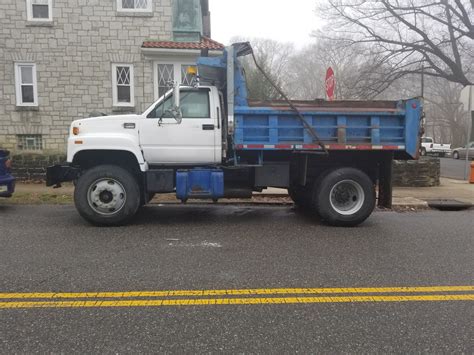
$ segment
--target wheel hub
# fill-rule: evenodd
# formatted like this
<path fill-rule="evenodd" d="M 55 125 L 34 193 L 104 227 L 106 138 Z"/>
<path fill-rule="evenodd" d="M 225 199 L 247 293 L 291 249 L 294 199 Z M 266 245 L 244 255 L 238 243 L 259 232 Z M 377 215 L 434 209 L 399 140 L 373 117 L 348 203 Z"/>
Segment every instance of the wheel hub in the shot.
<path fill-rule="evenodd" d="M 348 216 L 358 212 L 362 207 L 364 203 L 365 199 L 365 195 L 363 190 L 360 184 L 355 181 L 351 180 L 345 180 L 341 181 L 334 185 L 330 193 L 330 202 L 332 207 L 337 213 Z"/>
<path fill-rule="evenodd" d="M 114 179 L 104 178 L 96 181 L 91 185 L 88 191 L 88 202 L 90 207 L 97 213 L 104 215 L 113 215 L 119 212 L 124 207 L 126 200 L 126 193 L 122 184 Z"/>
<path fill-rule="evenodd" d="M 102 191 L 99 196 L 99 198 L 101 202 L 106 204 L 111 202 L 113 199 L 113 194 L 109 191 Z"/>

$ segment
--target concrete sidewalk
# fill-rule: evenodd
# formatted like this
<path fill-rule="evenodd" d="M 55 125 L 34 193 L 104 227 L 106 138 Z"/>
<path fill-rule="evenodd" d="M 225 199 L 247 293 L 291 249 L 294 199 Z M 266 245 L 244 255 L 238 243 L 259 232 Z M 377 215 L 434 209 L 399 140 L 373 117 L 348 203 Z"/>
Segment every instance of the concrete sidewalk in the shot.
<path fill-rule="evenodd" d="M 474 184 L 470 184 L 466 181 L 445 178 L 441 178 L 441 185 L 437 187 L 413 188 L 394 188 L 394 202 L 399 203 L 407 203 L 410 199 L 425 201 L 440 199 L 438 200 L 456 200 L 461 202 L 474 204 Z"/>

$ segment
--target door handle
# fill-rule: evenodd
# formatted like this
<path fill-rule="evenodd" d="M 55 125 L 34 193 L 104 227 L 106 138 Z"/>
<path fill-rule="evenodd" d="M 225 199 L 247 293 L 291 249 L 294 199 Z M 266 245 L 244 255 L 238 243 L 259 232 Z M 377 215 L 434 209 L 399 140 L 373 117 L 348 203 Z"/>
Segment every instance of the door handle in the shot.
<path fill-rule="evenodd" d="M 202 124 L 202 129 L 205 130 L 213 130 L 215 129 L 215 125 L 213 124 L 204 124 L 203 126 Z"/>

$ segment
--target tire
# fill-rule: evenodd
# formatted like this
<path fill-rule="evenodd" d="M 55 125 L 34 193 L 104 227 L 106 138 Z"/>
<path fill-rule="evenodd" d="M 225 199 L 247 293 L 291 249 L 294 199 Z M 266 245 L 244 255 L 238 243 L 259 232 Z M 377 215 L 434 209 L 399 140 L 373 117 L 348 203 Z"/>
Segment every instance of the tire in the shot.
<path fill-rule="evenodd" d="M 120 167 L 111 165 L 101 165 L 86 171 L 78 180 L 74 194 L 74 199 L 76 208 L 81 216 L 90 223 L 101 226 L 117 226 L 126 224 L 134 217 L 140 205 L 140 193 L 139 186 L 134 176 L 124 169 Z"/>
<path fill-rule="evenodd" d="M 333 226 L 350 227 L 359 225 L 367 219 L 372 213 L 375 208 L 376 199 L 374 182 L 364 173 L 360 170 L 353 168 L 339 168 L 328 173 L 322 176 L 320 180 L 316 182 L 313 190 L 312 203 L 314 209 L 323 222 Z"/>
<path fill-rule="evenodd" d="M 421 156 L 426 156 L 427 154 L 426 148 L 422 147 L 420 153 Z"/>
<path fill-rule="evenodd" d="M 310 190 L 306 187 L 305 187 L 298 185 L 293 185 L 288 188 L 288 193 L 290 197 L 297 206 L 306 209 L 311 208 L 312 203 Z"/>
<path fill-rule="evenodd" d="M 456 151 L 454 152 L 453 153 L 453 159 L 458 160 L 460 158 L 459 154 L 460 153 Z"/>

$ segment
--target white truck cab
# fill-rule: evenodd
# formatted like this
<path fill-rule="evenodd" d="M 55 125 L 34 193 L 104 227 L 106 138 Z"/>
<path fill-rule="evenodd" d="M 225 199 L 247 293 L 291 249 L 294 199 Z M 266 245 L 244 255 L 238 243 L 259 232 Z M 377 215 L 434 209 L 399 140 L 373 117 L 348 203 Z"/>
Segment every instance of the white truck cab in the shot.
<path fill-rule="evenodd" d="M 106 116 L 77 120 L 72 123 L 70 136 L 68 140 L 68 154 L 67 161 L 72 164 L 77 156 L 81 151 L 100 150 L 124 150 L 133 154 L 139 163 L 142 172 L 147 171 L 150 165 L 184 165 L 205 164 L 214 165 L 222 162 L 222 138 L 221 107 L 217 88 L 208 86 L 198 88 L 188 87 L 180 87 L 180 117 L 174 117 L 173 112 L 175 90 L 171 90 L 163 97 L 153 104 L 141 115 Z"/>

